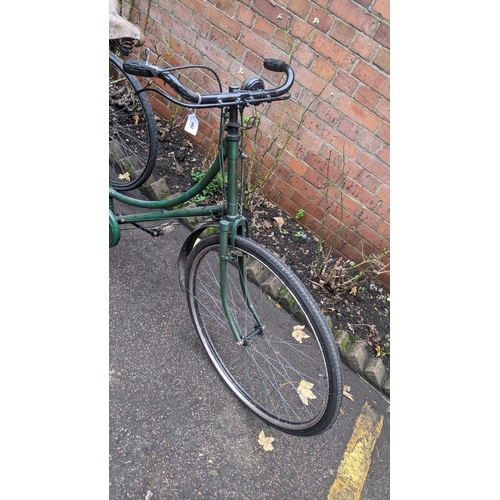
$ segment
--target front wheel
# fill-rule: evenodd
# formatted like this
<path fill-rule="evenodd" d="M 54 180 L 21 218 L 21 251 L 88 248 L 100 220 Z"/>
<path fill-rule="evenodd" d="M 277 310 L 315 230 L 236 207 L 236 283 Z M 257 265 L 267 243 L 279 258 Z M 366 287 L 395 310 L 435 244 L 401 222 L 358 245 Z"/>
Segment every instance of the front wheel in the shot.
<path fill-rule="evenodd" d="M 188 305 L 193 323 L 210 358 L 221 377 L 237 397 L 249 408 L 268 423 L 287 433 L 304 436 L 316 435 L 330 428 L 336 420 L 341 404 L 342 387 L 340 358 L 331 333 L 319 308 L 297 276 L 269 251 L 247 238 L 236 237 L 233 250 L 229 244 L 227 259 L 226 294 L 230 311 L 241 339 L 237 342 L 225 316 L 220 293 L 220 264 L 219 235 L 214 235 L 203 239 L 196 245 L 188 258 L 185 281 Z"/>

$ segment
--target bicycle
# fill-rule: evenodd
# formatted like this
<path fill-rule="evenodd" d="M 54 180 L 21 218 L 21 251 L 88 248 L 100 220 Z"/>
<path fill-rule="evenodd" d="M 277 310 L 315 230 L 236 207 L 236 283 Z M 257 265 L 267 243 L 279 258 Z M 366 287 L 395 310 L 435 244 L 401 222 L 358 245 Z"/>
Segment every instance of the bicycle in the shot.
<path fill-rule="evenodd" d="M 134 46 L 141 46 L 144 42 L 144 37 L 136 26 L 124 19 L 117 11 L 119 7 L 116 1 L 110 0 L 109 25 L 109 153 L 110 185 L 118 191 L 129 191 L 141 186 L 150 176 L 155 166 L 157 156 L 158 144 L 157 129 L 153 110 L 146 95 L 136 93 L 144 87 L 137 78 L 123 71 L 123 61 L 117 54 L 128 56 L 132 51 Z"/>
<path fill-rule="evenodd" d="M 276 100 L 288 99 L 294 76 L 293 70 L 283 61 L 268 59 L 263 64 L 267 70 L 284 73 L 287 81 L 278 87 L 266 90 L 262 79 L 253 76 L 240 87 L 232 85 L 227 93 L 222 92 L 219 80 L 219 93 L 200 95 L 184 86 L 172 72 L 201 66 L 180 67 L 165 69 L 145 61 L 125 61 L 124 71 L 151 78 L 159 78 L 177 93 L 174 97 L 159 89 L 151 89 L 176 105 L 188 108 L 219 108 L 221 112 L 218 154 L 203 178 L 188 191 L 169 199 L 155 201 L 132 198 L 110 187 L 110 248 L 120 241 L 120 225 L 182 218 L 187 217 L 208 217 L 189 234 L 181 249 L 178 260 L 180 285 L 185 292 L 191 319 L 211 362 L 222 379 L 241 402 L 270 425 L 290 434 L 305 436 L 315 435 L 330 429 L 337 417 L 341 406 L 342 390 L 340 357 L 326 320 L 309 292 L 296 275 L 275 255 L 249 238 L 249 224 L 243 216 L 242 197 L 244 186 L 245 154 L 241 130 L 245 129 L 243 114 L 246 107 Z M 225 181 L 222 189 L 223 199 L 220 205 L 187 207 L 183 205 L 197 196 L 219 172 Z M 130 214 L 114 213 L 115 201 L 146 210 Z M 155 236 L 162 232 L 154 229 L 147 232 Z"/>

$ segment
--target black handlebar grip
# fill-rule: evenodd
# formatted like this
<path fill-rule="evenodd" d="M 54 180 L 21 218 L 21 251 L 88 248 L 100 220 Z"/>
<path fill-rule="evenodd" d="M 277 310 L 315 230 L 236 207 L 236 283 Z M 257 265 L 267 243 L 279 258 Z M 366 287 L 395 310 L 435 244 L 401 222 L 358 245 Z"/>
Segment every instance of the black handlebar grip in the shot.
<path fill-rule="evenodd" d="M 264 62 L 264 67 L 269 70 L 275 72 L 286 72 L 288 65 L 284 62 L 280 60 L 274 59 L 265 59 Z"/>
<path fill-rule="evenodd" d="M 154 73 L 147 68 L 147 64 L 145 61 L 137 60 L 128 60 L 123 62 L 123 68 L 125 72 L 134 75 L 140 76 L 151 77 L 155 76 Z"/>

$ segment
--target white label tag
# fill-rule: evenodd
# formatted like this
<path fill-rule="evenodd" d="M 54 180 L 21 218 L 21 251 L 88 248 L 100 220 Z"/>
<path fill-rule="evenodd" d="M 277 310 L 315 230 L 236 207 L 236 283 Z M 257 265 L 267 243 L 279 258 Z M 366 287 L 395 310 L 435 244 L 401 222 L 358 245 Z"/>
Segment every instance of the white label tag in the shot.
<path fill-rule="evenodd" d="M 184 130 L 194 136 L 197 134 L 198 126 L 199 122 L 194 113 L 188 115 L 186 124 Z"/>

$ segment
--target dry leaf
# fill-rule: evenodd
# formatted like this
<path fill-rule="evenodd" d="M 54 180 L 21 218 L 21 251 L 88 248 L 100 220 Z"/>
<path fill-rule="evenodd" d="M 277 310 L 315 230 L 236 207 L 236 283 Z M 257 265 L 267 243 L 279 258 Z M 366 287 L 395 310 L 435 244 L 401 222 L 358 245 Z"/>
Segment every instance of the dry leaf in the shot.
<path fill-rule="evenodd" d="M 309 338 L 310 336 L 308 335 L 303 331 L 305 327 L 304 325 L 297 325 L 293 327 L 292 336 L 300 343 L 302 343 L 302 339 L 305 338 Z"/>
<path fill-rule="evenodd" d="M 265 437 L 264 431 L 261 431 L 259 435 L 258 443 L 260 444 L 265 451 L 272 451 L 273 447 L 271 443 L 274 441 L 274 438 L 269 436 Z"/>
<path fill-rule="evenodd" d="M 279 229 L 281 229 L 284 224 L 284 219 L 281 217 L 274 217 L 274 221 L 275 220 L 277 224 Z"/>
<path fill-rule="evenodd" d="M 126 173 L 118 175 L 118 179 L 121 180 L 125 180 L 130 181 L 130 175 L 127 171 Z"/>
<path fill-rule="evenodd" d="M 343 395 L 352 401 L 354 401 L 354 400 L 353 396 L 349 393 L 350 387 L 345 385 L 344 384 L 343 391 Z"/>
<path fill-rule="evenodd" d="M 357 292 L 357 287 L 355 286 L 354 285 L 351 289 L 351 290 L 352 291 L 348 292 L 354 296 L 356 296 Z"/>
<path fill-rule="evenodd" d="M 381 355 L 381 349 L 380 345 L 377 345 L 373 348 L 375 349 L 376 357 L 380 357 Z"/>
<path fill-rule="evenodd" d="M 314 385 L 314 384 L 311 383 L 304 380 L 301 380 L 297 389 L 297 390 L 302 401 L 305 405 L 308 405 L 308 400 L 311 399 L 316 399 L 316 397 L 312 391 L 311 390 Z"/>

